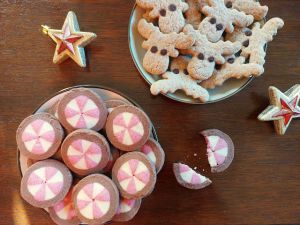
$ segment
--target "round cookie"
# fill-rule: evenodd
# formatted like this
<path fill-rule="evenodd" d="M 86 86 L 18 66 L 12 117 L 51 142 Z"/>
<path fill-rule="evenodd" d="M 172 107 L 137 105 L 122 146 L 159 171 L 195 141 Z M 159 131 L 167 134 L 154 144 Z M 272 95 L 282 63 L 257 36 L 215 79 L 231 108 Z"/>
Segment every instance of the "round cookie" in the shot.
<path fill-rule="evenodd" d="M 151 124 L 149 119 L 147 115 L 140 109 L 134 106 L 125 105 L 127 106 L 120 106 L 115 108 L 109 115 L 107 119 L 106 127 L 105 128 L 109 141 L 117 148 L 124 151 L 132 151 L 140 148 L 148 139 L 150 135 L 151 129 Z"/>
<path fill-rule="evenodd" d="M 60 146 L 63 139 L 64 134 L 63 129 L 58 121 L 55 117 L 50 114 L 46 113 L 37 113 L 39 114 L 32 115 L 24 119 L 19 126 L 16 133 L 16 137 L 18 148 L 20 151 L 20 153 L 29 158 L 37 160 L 42 160 L 50 157 L 56 153 Z"/>
<path fill-rule="evenodd" d="M 94 131 L 90 130 L 82 129 L 74 131 L 67 136 L 64 141 L 61 148 L 61 155 L 64 162 L 68 167 L 71 170 L 75 173 L 82 176 L 101 171 L 107 164 L 110 158 L 110 149 L 109 145 L 104 136 Z"/>
<path fill-rule="evenodd" d="M 73 202 L 75 208 L 76 214 L 80 219 L 83 222 L 87 224 L 103 224 L 108 221 L 111 220 L 117 211 L 119 204 L 119 194 L 117 188 L 110 178 L 100 174 L 94 174 L 86 177 L 79 181 L 77 185 L 74 188 L 72 196 Z"/>
<path fill-rule="evenodd" d="M 30 204 L 36 207 L 42 208 L 46 208 L 54 205 L 64 199 L 68 192 L 71 186 L 72 182 L 72 174 L 64 164 L 55 160 L 49 159 L 37 162 L 30 167 L 26 170 L 23 177 L 21 181 L 21 194 L 22 198 Z"/>
<path fill-rule="evenodd" d="M 134 217 L 138 212 L 141 205 L 141 199 L 128 199 L 122 198 L 121 197 L 120 202 L 117 212 L 113 218 L 112 221 L 123 222 L 129 221 L 130 220 L 134 218 Z"/>
<path fill-rule="evenodd" d="M 162 168 L 164 164 L 165 159 L 165 155 L 164 151 L 159 143 L 152 138 L 149 138 L 145 144 L 141 147 L 140 151 L 145 154 L 155 167 L 158 174 Z"/>
<path fill-rule="evenodd" d="M 120 106 L 124 105 L 128 105 L 128 103 L 122 100 L 118 99 L 109 99 L 111 100 L 106 100 L 105 103 L 109 113 L 111 113 L 112 110 L 117 107 Z"/>
<path fill-rule="evenodd" d="M 120 156 L 120 151 L 114 147 L 112 145 L 110 148 L 111 151 L 110 158 L 107 164 L 103 170 L 102 172 L 105 173 L 111 173 L 112 168 L 115 162 Z"/>
<path fill-rule="evenodd" d="M 206 187 L 212 183 L 210 179 L 206 177 L 201 175 L 201 174 L 196 172 L 188 166 L 184 164 L 180 163 L 173 163 L 173 171 L 176 179 L 179 184 L 184 187 L 190 189 L 201 189 Z"/>
<path fill-rule="evenodd" d="M 98 131 L 103 128 L 105 124 L 108 112 L 106 107 L 102 99 L 97 94 L 90 90 L 85 88 L 77 88 L 68 92 L 61 100 L 58 106 L 58 116 L 60 121 L 65 128 L 70 132 L 71 132 L 77 129 L 89 129 L 93 130 Z"/>
<path fill-rule="evenodd" d="M 233 160 L 234 156 L 234 145 L 230 137 L 226 134 L 219 130 L 215 129 L 211 129 L 203 131 L 201 133 L 205 138 L 207 144 L 207 148 L 208 160 L 211 167 L 211 172 L 215 173 L 224 171 L 225 170 L 229 167 Z"/>
<path fill-rule="evenodd" d="M 112 178 L 119 190 L 122 197 L 129 199 L 136 199 L 144 197 L 148 195 L 153 191 L 156 181 L 156 173 L 154 165 L 150 161 L 144 153 L 138 152 L 131 152 L 123 155 L 117 159 L 113 167 L 112 172 Z"/>
<path fill-rule="evenodd" d="M 48 208 L 49 214 L 51 218 L 56 224 L 61 225 L 76 225 L 80 224 L 80 221 L 76 215 L 75 210 L 73 206 L 72 197 L 72 187 L 66 196 L 63 200 L 57 203 L 53 206 Z"/>

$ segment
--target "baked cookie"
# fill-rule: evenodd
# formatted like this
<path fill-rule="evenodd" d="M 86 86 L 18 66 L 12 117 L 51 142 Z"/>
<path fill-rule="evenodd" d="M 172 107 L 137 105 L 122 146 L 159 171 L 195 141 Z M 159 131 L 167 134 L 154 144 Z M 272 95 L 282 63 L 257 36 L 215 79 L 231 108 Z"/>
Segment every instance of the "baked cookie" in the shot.
<path fill-rule="evenodd" d="M 196 29 L 198 28 L 201 21 L 201 14 L 200 9 L 201 11 L 201 6 L 199 0 L 186 0 L 189 6 L 188 10 L 184 13 L 187 25 L 188 24 L 190 24 Z"/>
<path fill-rule="evenodd" d="M 102 172 L 104 173 L 111 174 L 111 171 L 113 166 L 115 162 L 120 156 L 120 151 L 114 147 L 112 146 L 110 146 L 111 154 L 110 153 L 110 158 L 107 164 L 103 170 Z"/>
<path fill-rule="evenodd" d="M 141 199 L 126 199 L 121 197 L 119 206 L 117 212 L 111 221 L 124 222 L 131 220 L 138 212 L 141 205 Z"/>
<path fill-rule="evenodd" d="M 247 15 L 243 12 L 238 11 L 235 9 L 229 8 L 225 5 L 224 0 L 208 0 L 209 6 L 204 6 L 202 9 L 202 13 L 204 13 L 207 17 L 201 22 L 199 26 L 199 30 L 202 34 L 206 35 L 209 41 L 214 42 L 219 41 L 224 31 L 231 33 L 234 29 L 234 25 L 240 27 L 246 27 L 253 23 L 254 19 L 252 15 Z"/>
<path fill-rule="evenodd" d="M 299 105 L 300 91 L 300 84 L 296 84 L 283 94 L 280 90 L 273 86 L 269 87 L 270 106 L 265 109 L 258 117 L 259 120 L 264 121 L 274 121 L 275 131 L 276 129 L 277 134 L 284 135 L 290 124 L 293 118 L 300 118 L 300 109 Z"/>
<path fill-rule="evenodd" d="M 136 2 L 138 6 L 147 10 L 151 10 L 148 15 L 148 17 L 153 19 L 158 18 L 158 23 L 160 30 L 164 33 L 170 33 L 175 32 L 177 33 L 181 31 L 185 24 L 185 20 L 183 14 L 188 8 L 188 4 L 185 2 L 181 0 L 136 0 Z"/>
<path fill-rule="evenodd" d="M 107 109 L 110 114 L 112 110 L 117 107 L 123 105 L 129 105 L 129 103 L 125 101 L 118 99 L 109 99 L 111 100 L 106 100 L 105 103 Z"/>
<path fill-rule="evenodd" d="M 214 73 L 213 74 L 209 79 L 205 80 L 200 83 L 201 86 L 207 89 L 214 89 L 215 87 L 223 85 L 224 82 L 229 79 L 232 78 L 240 79 L 245 77 L 247 78 L 252 76 L 257 77 L 264 73 L 264 68 L 260 65 L 259 64 L 251 63 L 245 64 L 245 60 L 246 61 L 244 57 L 240 56 L 236 58 L 233 56 L 229 56 L 231 57 L 226 57 L 226 63 L 221 66 L 220 69 L 215 69 Z"/>
<path fill-rule="evenodd" d="M 154 75 L 160 75 L 167 71 L 169 64 L 170 57 L 176 58 L 179 54 L 178 49 L 186 49 L 190 47 L 194 44 L 194 39 L 192 35 L 187 35 L 183 33 L 176 34 L 175 32 L 167 34 L 160 32 L 159 28 L 155 26 L 151 23 L 148 23 L 145 19 L 141 19 L 138 24 L 138 30 L 141 35 L 147 40 L 143 42 L 142 47 L 147 50 L 147 51 L 143 59 L 143 66 L 146 71 Z"/>
<path fill-rule="evenodd" d="M 198 30 L 196 30 L 189 24 L 184 27 L 184 33 L 188 34 L 193 36 L 195 40 L 195 44 L 187 50 L 182 51 L 182 53 L 187 54 L 191 54 L 192 58 L 188 64 L 187 68 L 189 75 L 195 79 L 200 81 L 208 79 L 213 73 L 216 64 L 224 64 L 225 60 L 224 55 L 231 55 L 235 53 L 240 50 L 241 46 L 238 42 L 233 43 L 228 41 L 224 42 L 225 41 L 218 41 L 217 43 L 213 43 L 208 40 L 207 37 Z"/>
<path fill-rule="evenodd" d="M 200 189 L 204 188 L 208 186 L 212 183 L 210 179 L 206 177 L 201 175 L 201 174 L 196 172 L 188 166 L 184 164 L 180 163 L 173 163 L 173 171 L 176 179 L 179 184 L 184 187 L 190 189 Z"/>
<path fill-rule="evenodd" d="M 152 94 L 156 95 L 160 93 L 166 94 L 169 93 L 173 93 L 178 90 L 183 90 L 187 96 L 191 96 L 196 99 L 198 99 L 202 102 L 207 102 L 209 99 L 209 94 L 207 90 L 198 85 L 198 80 L 193 79 L 189 74 L 187 70 L 187 66 L 191 58 L 180 56 L 172 60 L 170 68 L 172 70 L 163 74 L 162 77 L 164 79 L 156 81 L 152 84 L 150 89 Z"/>

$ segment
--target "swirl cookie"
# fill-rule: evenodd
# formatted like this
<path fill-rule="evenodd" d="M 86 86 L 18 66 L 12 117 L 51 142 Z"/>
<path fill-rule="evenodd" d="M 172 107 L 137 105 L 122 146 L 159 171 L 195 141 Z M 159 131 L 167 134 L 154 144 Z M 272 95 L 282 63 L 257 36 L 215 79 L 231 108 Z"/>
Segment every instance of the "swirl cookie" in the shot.
<path fill-rule="evenodd" d="M 167 71 L 169 65 L 170 57 L 176 58 L 179 54 L 178 49 L 186 49 L 190 47 L 194 44 L 194 39 L 192 35 L 187 35 L 183 33 L 178 34 L 174 32 L 173 33 L 165 34 L 160 31 L 158 27 L 154 26 L 152 23 L 148 23 L 145 19 L 141 19 L 138 24 L 138 30 L 142 37 L 146 39 L 142 44 L 142 47 L 147 51 L 143 59 L 143 66 L 148 73 L 155 75 L 160 75 Z"/>
<path fill-rule="evenodd" d="M 71 186 L 72 182 L 72 174 L 65 165 L 55 160 L 50 159 L 46 160 L 37 162 L 27 169 L 24 174 L 21 181 L 21 194 L 22 198 L 30 204 L 36 207 L 42 208 L 46 208 L 54 205 L 59 202 L 63 200 L 67 194 Z"/>
<path fill-rule="evenodd" d="M 138 212 L 141 205 L 141 199 L 128 199 L 122 198 L 121 197 L 120 202 L 117 212 L 113 218 L 112 221 L 123 222 L 129 221 L 130 220 L 134 218 L 134 217 Z"/>
<path fill-rule="evenodd" d="M 152 138 L 149 138 L 145 144 L 141 147 L 140 151 L 146 155 L 151 162 L 152 162 L 156 169 L 156 172 L 159 173 L 162 168 L 164 164 L 165 159 L 165 155 L 164 151 L 159 143 Z"/>
<path fill-rule="evenodd" d="M 98 131 L 104 127 L 108 113 L 107 109 L 102 99 L 97 94 L 90 90 L 85 88 L 76 88 L 68 92 L 61 100 L 58 106 L 58 116 L 61 123 L 66 128 L 69 133 L 77 129 L 89 129 L 93 130 Z"/>
<path fill-rule="evenodd" d="M 76 214 L 80 220 L 84 223 L 89 224 L 103 224 L 111 220 L 117 211 L 119 204 L 119 194 L 117 189 L 115 185 L 110 178 L 100 174 L 94 174 L 86 177 L 81 180 L 75 185 L 72 196 L 73 202 L 75 209 Z"/>
<path fill-rule="evenodd" d="M 51 218 L 56 224 L 61 225 L 76 225 L 80 224 L 80 221 L 76 215 L 72 200 L 72 187 L 66 196 L 63 200 L 57 203 L 53 206 L 48 208 L 49 214 Z"/>
<path fill-rule="evenodd" d="M 69 134 L 64 141 L 61 148 L 61 152 L 62 158 L 65 164 L 75 173 L 79 175 L 84 176 L 92 173 L 99 172 L 104 169 L 108 162 L 110 158 L 110 149 L 109 145 L 104 136 L 96 132 L 91 130 L 79 129 Z"/>
<path fill-rule="evenodd" d="M 144 197 L 148 195 L 153 191 L 156 181 L 156 173 L 154 165 L 150 161 L 143 153 L 137 152 L 131 152 L 123 155 L 117 159 L 113 167 L 112 172 L 112 178 L 119 190 L 122 197 L 129 199 L 136 199 Z"/>
<path fill-rule="evenodd" d="M 230 137 L 226 134 L 219 130 L 215 129 L 209 129 L 211 130 L 206 130 L 201 132 L 201 133 L 205 138 L 207 144 L 207 148 L 208 160 L 211 167 L 211 172 L 216 173 L 221 172 L 225 170 L 229 167 L 233 160 L 234 156 L 234 145 Z"/>
<path fill-rule="evenodd" d="M 105 130 L 108 138 L 112 145 L 117 148 L 123 151 L 131 151 L 136 150 L 142 146 L 148 139 L 150 135 L 151 129 L 151 124 L 149 119 L 147 115 L 140 109 L 134 106 L 128 106 L 120 106 L 114 109 L 109 115 L 107 119 Z"/>
<path fill-rule="evenodd" d="M 32 115 L 24 119 L 19 126 L 16 133 L 16 138 L 17 144 L 21 154 L 27 157 L 32 159 L 39 160 L 45 159 L 50 157 L 56 153 L 60 146 L 64 135 L 64 132 L 59 122 L 55 117 L 50 114 L 46 113 L 37 113 L 39 114 Z"/>
<path fill-rule="evenodd" d="M 173 163 L 173 171 L 176 179 L 179 184 L 184 187 L 190 189 L 200 189 L 204 188 L 208 186 L 212 183 L 210 179 L 206 177 L 201 175 L 201 174 L 196 172 L 188 166 L 184 164 L 180 163 Z"/>
<path fill-rule="evenodd" d="M 203 34 L 207 36 L 208 40 L 212 42 L 216 42 L 220 40 L 223 33 L 225 31 L 230 34 L 234 29 L 234 25 L 240 27 L 246 27 L 252 24 L 254 19 L 252 15 L 247 15 L 243 12 L 237 11 L 236 9 L 232 9 L 229 5 L 225 5 L 224 0 L 208 0 L 209 6 L 203 6 L 202 11 L 207 17 L 200 23 L 199 27 L 199 31 Z"/>
<path fill-rule="evenodd" d="M 136 0 L 137 5 L 142 8 L 148 10 L 152 10 L 148 12 L 148 17 L 152 19 L 158 18 L 158 23 L 160 30 L 164 33 L 173 33 L 171 32 L 179 33 L 182 29 L 185 24 L 185 20 L 183 14 L 188 8 L 188 4 L 185 2 L 181 0 Z"/>

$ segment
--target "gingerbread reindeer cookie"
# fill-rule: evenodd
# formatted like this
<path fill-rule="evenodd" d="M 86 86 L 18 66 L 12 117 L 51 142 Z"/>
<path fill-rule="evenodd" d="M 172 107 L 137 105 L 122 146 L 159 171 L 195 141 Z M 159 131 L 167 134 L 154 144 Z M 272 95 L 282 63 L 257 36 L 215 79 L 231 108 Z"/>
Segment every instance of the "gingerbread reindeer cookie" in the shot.
<path fill-rule="evenodd" d="M 170 33 L 175 32 L 177 33 L 181 31 L 185 24 L 185 20 L 183 14 L 188 8 L 188 4 L 185 2 L 181 0 L 136 0 L 136 2 L 138 6 L 147 10 L 151 10 L 148 14 L 150 18 L 154 18 L 152 19 L 158 18 L 158 22 L 160 30 L 164 33 Z"/>
<path fill-rule="evenodd" d="M 232 33 L 227 33 L 225 37 L 225 40 L 228 40 L 232 42 L 237 42 L 241 43 L 242 47 L 240 53 L 245 48 L 249 46 L 249 40 L 252 35 L 252 31 L 251 29 L 246 27 L 244 28 L 242 28 L 236 27 Z"/>
<path fill-rule="evenodd" d="M 188 96 L 192 96 L 193 98 L 198 99 L 202 102 L 207 102 L 209 98 L 209 94 L 207 90 L 198 85 L 196 80 L 189 76 L 187 69 L 186 70 L 188 63 L 189 59 L 183 56 L 179 56 L 179 57 L 173 60 L 170 68 L 172 72 L 167 72 L 162 75 L 164 79 L 157 81 L 151 85 L 151 92 L 154 96 L 160 93 L 173 93 L 178 90 L 183 90 Z"/>
<path fill-rule="evenodd" d="M 169 34 L 164 34 L 160 32 L 159 28 L 155 26 L 151 23 L 148 23 L 145 19 L 141 19 L 138 24 L 138 30 L 141 35 L 148 40 L 143 42 L 142 47 L 147 50 L 143 60 L 143 65 L 147 72 L 155 75 L 159 75 L 165 73 L 168 69 L 170 57 L 176 57 L 180 54 L 177 49 L 185 49 L 189 48 L 193 45 L 194 41 L 193 35 L 189 34 L 180 33 L 178 34 L 174 32 Z"/>
<path fill-rule="evenodd" d="M 189 6 L 188 10 L 184 13 L 186 19 L 186 23 L 188 24 L 192 24 L 195 29 L 197 29 L 201 21 L 201 12 L 200 14 L 201 5 L 199 1 L 200 0 L 186 0 Z"/>
<path fill-rule="evenodd" d="M 268 12 L 268 6 L 262 6 L 258 1 L 254 0 L 225 0 L 225 4 L 227 8 L 233 8 L 239 10 L 237 11 L 242 11 L 246 13 L 247 14 L 251 15 L 255 18 L 254 19 L 258 21 L 263 19 L 266 15 Z"/>
<path fill-rule="evenodd" d="M 259 76 L 264 72 L 264 68 L 260 65 L 254 63 L 244 64 L 245 62 L 245 58 L 241 56 L 240 56 L 236 58 L 233 56 L 231 56 L 226 58 L 227 60 L 225 64 L 221 66 L 221 68 L 215 70 L 213 75 L 208 79 L 202 82 L 201 81 L 201 86 L 207 89 L 212 89 L 216 87 L 216 86 L 220 86 L 227 80 L 231 78 L 234 78 L 239 79 L 245 77 L 255 76 L 255 77 Z"/>
<path fill-rule="evenodd" d="M 252 34 L 249 38 L 249 43 L 247 47 L 242 50 L 241 55 L 245 57 L 250 57 L 249 62 L 252 63 L 256 63 L 264 66 L 266 53 L 264 49 L 264 48 L 266 44 L 267 43 L 273 40 L 273 35 L 274 37 L 277 33 L 278 29 L 282 28 L 284 26 L 284 22 L 282 19 L 278 18 L 273 18 L 268 21 L 261 27 L 260 23 L 256 22 L 253 27 L 252 30 Z"/>
<path fill-rule="evenodd" d="M 214 42 L 219 41 L 225 29 L 229 33 L 233 32 L 235 25 L 239 27 L 244 27 L 248 26 L 253 23 L 254 19 L 252 15 L 247 15 L 243 12 L 241 12 L 231 8 L 227 8 L 223 0 L 208 0 L 209 6 L 203 6 L 202 11 L 207 17 L 199 24 L 199 29 L 201 33 L 206 35 L 209 41 Z"/>
<path fill-rule="evenodd" d="M 224 64 L 225 60 L 224 55 L 231 55 L 235 53 L 240 50 L 241 46 L 238 42 L 233 43 L 228 41 L 224 42 L 225 41 L 218 41 L 217 43 L 213 43 L 208 40 L 207 37 L 198 30 L 194 30 L 191 25 L 186 25 L 184 29 L 184 33 L 192 35 L 194 37 L 195 41 L 194 45 L 187 50 L 181 51 L 185 54 L 190 54 L 193 56 L 191 60 L 188 65 L 187 69 L 189 73 L 194 79 L 199 80 L 205 80 L 212 76 L 215 66 L 215 64 Z"/>

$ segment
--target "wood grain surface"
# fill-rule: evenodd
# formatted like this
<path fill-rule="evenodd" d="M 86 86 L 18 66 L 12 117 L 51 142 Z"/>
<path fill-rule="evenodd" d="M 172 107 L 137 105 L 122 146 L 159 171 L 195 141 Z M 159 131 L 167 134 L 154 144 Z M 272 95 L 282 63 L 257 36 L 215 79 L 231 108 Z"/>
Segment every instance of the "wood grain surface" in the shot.
<path fill-rule="evenodd" d="M 129 17 L 135 0 L 62 0 L 58 1 L 40 0 L 0 0 L 0 7 L 0 139 L 0 224 L 37 225 L 53 224 L 48 215 L 40 209 L 32 207 L 19 197 L 20 176 L 17 164 L 15 134 L 18 124 L 48 97 L 60 90 L 73 85 L 86 84 L 104 85 L 118 90 L 136 100 L 144 109 L 155 124 L 160 141 L 166 152 L 166 160 L 165 167 L 159 175 L 155 190 L 151 196 L 144 199 L 138 215 L 131 222 L 118 224 L 157 225 L 248 224 L 300 224 L 300 121 L 295 119 L 284 137 L 276 135 L 271 122 L 259 122 L 256 117 L 268 104 L 268 86 L 273 85 L 284 91 L 293 85 L 300 82 L 300 0 L 267 0 L 261 1 L 269 6 L 268 18 L 276 16 L 285 19 L 285 26 L 273 42 L 269 45 L 265 73 L 262 77 L 256 79 L 244 90 L 231 98 L 216 104 L 204 105 L 188 105 L 175 102 L 163 96 L 152 97 L 148 85 L 139 75 L 130 56 L 127 33 Z M 50 39 L 41 33 L 40 24 L 46 24 L 54 28 L 61 28 L 68 10 L 76 12 L 82 31 L 90 31 L 98 34 L 98 38 L 86 48 L 88 67 L 83 69 L 70 60 L 60 65 L 53 65 L 52 60 L 55 46 Z M 211 174 L 205 154 L 205 140 L 197 133 L 206 128 L 218 128 L 231 136 L 236 146 L 236 156 L 229 169 L 219 174 Z M 211 178 L 213 184 L 204 190 L 194 191 L 182 188 L 176 182 L 172 172 L 172 163 L 177 161 L 186 162 Z"/>

